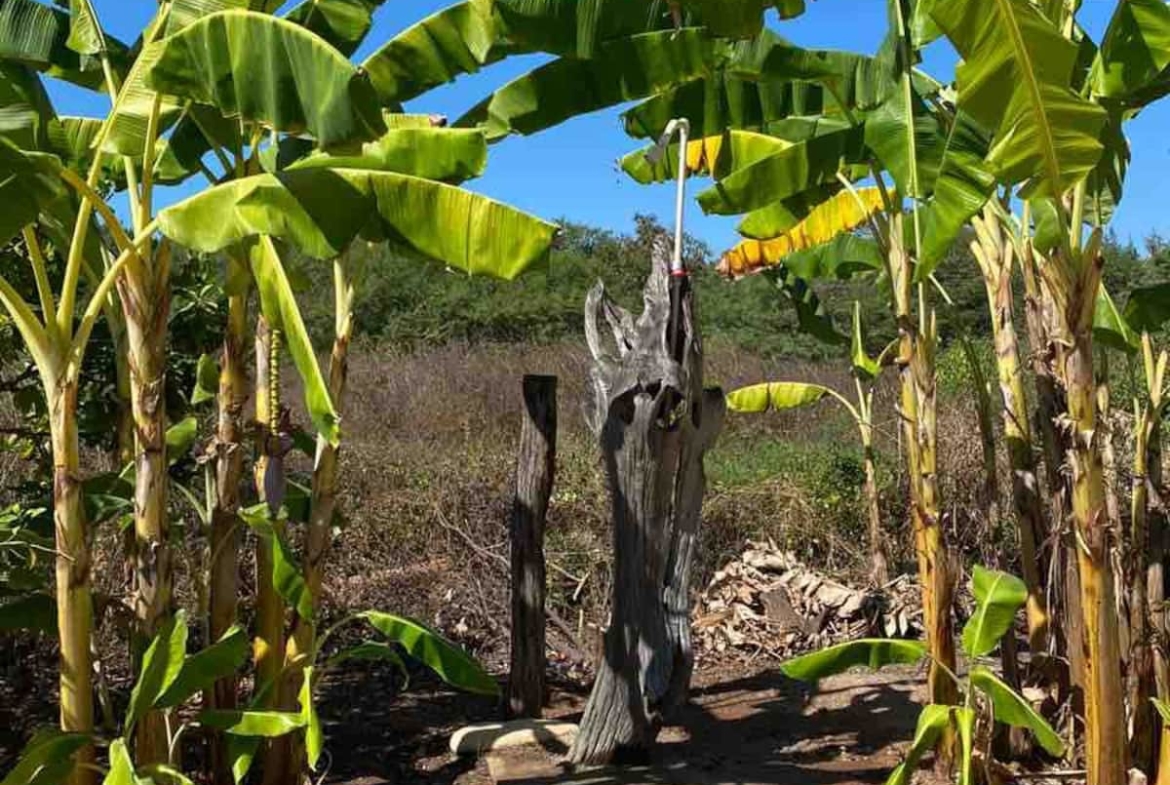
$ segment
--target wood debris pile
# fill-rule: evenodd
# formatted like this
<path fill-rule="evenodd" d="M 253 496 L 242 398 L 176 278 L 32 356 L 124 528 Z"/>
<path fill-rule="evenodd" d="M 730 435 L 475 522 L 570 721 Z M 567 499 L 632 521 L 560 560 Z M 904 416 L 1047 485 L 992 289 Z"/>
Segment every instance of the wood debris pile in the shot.
<path fill-rule="evenodd" d="M 903 576 L 882 587 L 854 588 L 833 580 L 800 562 L 793 554 L 780 550 L 774 543 L 749 542 L 742 554 L 718 570 L 696 603 L 694 628 L 696 654 L 699 659 L 764 653 L 782 659 L 841 642 L 862 637 L 920 638 L 920 600 L 916 583 L 911 576 Z"/>

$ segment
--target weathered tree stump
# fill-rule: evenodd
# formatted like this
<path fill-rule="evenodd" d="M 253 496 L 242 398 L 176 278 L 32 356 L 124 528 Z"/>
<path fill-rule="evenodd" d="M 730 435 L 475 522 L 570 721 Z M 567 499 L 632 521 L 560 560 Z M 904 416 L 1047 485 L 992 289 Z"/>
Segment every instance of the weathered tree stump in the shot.
<path fill-rule="evenodd" d="M 517 460 L 516 487 L 510 527 L 512 597 L 511 650 L 508 709 L 512 717 L 541 717 L 545 690 L 545 602 L 546 568 L 544 554 L 544 534 L 547 509 L 552 490 L 555 465 L 557 419 L 556 410 L 556 376 L 526 376 L 522 383 L 525 408 Z"/>
<path fill-rule="evenodd" d="M 677 341 L 671 341 L 670 246 L 661 238 L 653 246 L 651 274 L 644 288 L 644 310 L 637 320 L 608 299 L 600 282 L 590 291 L 586 304 L 586 336 L 594 361 L 590 376 L 592 396 L 585 406 L 588 423 L 600 440 L 612 500 L 614 571 L 611 623 L 605 635 L 603 658 L 570 757 L 574 763 L 605 764 L 620 755 L 645 753 L 656 739 L 662 710 L 685 701 L 693 659 L 689 623 L 689 582 L 703 491 L 703 456 L 721 427 L 724 404 L 720 391 L 703 392 L 701 345 L 694 328 L 693 295 L 685 278 L 677 288 Z M 602 338 L 602 318 L 613 336 L 612 348 Z"/>

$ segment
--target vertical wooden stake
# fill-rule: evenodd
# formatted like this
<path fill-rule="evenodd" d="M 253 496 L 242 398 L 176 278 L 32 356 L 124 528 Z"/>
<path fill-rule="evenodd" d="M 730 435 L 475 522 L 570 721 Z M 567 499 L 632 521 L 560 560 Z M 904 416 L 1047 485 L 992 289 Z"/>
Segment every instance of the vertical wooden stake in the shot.
<path fill-rule="evenodd" d="M 522 386 L 525 409 L 521 432 L 516 473 L 516 489 L 510 526 L 512 591 L 511 654 L 508 700 L 509 715 L 519 717 L 541 717 L 544 700 L 545 666 L 545 587 L 544 532 L 546 515 L 554 478 L 556 443 L 556 377 L 525 375 Z"/>

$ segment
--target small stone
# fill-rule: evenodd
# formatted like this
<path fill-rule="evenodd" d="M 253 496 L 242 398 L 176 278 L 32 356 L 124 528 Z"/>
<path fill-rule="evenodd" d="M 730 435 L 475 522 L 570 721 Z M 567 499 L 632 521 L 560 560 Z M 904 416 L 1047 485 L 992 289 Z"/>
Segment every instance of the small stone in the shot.
<path fill-rule="evenodd" d="M 473 755 L 489 750 L 495 750 L 532 744 L 552 748 L 557 751 L 563 751 L 571 745 L 579 727 L 575 724 L 552 720 L 521 719 L 500 723 L 484 723 L 466 726 L 456 731 L 451 737 L 449 747 L 452 753 L 460 755 Z"/>

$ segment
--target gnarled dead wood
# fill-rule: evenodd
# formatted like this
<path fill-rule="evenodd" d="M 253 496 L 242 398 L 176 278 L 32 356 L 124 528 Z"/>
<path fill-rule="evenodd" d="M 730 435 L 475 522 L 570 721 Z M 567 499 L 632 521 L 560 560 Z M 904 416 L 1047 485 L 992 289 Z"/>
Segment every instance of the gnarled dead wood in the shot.
<path fill-rule="evenodd" d="M 703 490 L 702 459 L 721 425 L 723 409 L 721 392 L 702 393 L 701 345 L 694 328 L 693 294 L 686 279 L 676 288 L 678 352 L 670 350 L 672 295 L 668 270 L 669 246 L 661 239 L 653 245 L 651 273 L 644 289 L 644 309 L 637 319 L 608 299 L 600 282 L 589 293 L 586 304 L 586 338 L 594 359 L 586 419 L 601 443 L 611 495 L 615 554 L 611 622 L 605 636 L 604 655 L 570 758 L 575 763 L 605 763 L 621 753 L 645 751 L 655 739 L 663 706 L 684 700 L 690 671 L 689 579 Z M 613 337 L 612 345 L 603 339 L 602 319 Z"/>

